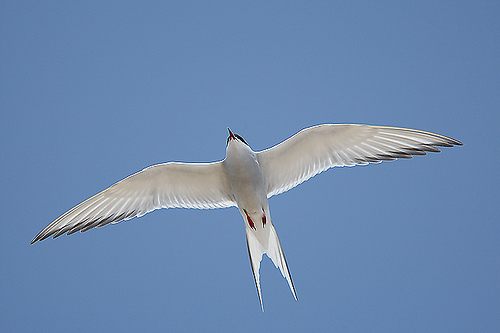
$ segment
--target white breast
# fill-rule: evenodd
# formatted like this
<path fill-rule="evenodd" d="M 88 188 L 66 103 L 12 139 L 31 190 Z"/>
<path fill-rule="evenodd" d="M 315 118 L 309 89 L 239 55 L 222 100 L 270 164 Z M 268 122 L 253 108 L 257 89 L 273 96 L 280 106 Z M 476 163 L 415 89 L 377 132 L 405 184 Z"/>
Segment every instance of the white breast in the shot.
<path fill-rule="evenodd" d="M 244 208 L 248 211 L 259 211 L 266 206 L 267 198 L 267 187 L 262 171 L 255 154 L 248 146 L 240 142 L 234 141 L 229 143 L 224 164 L 228 179 L 229 186 L 236 202 L 240 208 Z"/>

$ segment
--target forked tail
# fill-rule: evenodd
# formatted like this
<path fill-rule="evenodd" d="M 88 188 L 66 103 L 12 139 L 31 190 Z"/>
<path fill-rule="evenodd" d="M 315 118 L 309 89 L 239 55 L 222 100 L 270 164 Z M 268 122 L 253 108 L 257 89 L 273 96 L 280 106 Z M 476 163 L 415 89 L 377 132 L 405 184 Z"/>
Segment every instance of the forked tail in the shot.
<path fill-rule="evenodd" d="M 282 275 L 287 281 L 295 300 L 297 300 L 295 288 L 287 264 L 277 233 L 273 225 L 269 223 L 265 228 L 270 228 L 269 233 L 265 233 L 266 237 L 268 234 L 268 240 L 263 240 L 263 242 L 259 242 L 258 237 L 264 236 L 263 234 L 254 232 L 250 229 L 246 227 L 247 246 L 254 278 L 262 310 L 264 312 L 262 297 L 260 282 L 260 276 L 259 272 L 260 268 L 260 263 L 262 259 L 262 255 L 265 254 L 270 258 L 276 267 L 280 269 Z"/>

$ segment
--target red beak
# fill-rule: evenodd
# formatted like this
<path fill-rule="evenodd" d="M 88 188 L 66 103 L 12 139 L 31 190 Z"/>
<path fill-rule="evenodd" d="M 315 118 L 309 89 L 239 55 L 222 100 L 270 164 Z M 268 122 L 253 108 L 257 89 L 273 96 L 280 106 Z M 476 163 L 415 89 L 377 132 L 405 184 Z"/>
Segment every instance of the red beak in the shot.
<path fill-rule="evenodd" d="M 231 140 L 235 140 L 236 139 L 233 133 L 230 128 L 228 128 L 229 136 L 229 137 Z"/>

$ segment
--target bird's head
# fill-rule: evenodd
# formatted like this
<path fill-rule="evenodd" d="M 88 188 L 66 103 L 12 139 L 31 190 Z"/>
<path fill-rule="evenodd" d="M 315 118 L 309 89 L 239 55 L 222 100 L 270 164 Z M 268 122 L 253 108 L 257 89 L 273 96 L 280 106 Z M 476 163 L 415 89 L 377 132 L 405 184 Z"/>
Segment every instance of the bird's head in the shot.
<path fill-rule="evenodd" d="M 228 135 L 226 145 L 227 148 L 232 147 L 240 148 L 241 147 L 246 147 L 250 148 L 247 142 L 238 134 L 232 132 L 230 128 L 228 128 Z"/>

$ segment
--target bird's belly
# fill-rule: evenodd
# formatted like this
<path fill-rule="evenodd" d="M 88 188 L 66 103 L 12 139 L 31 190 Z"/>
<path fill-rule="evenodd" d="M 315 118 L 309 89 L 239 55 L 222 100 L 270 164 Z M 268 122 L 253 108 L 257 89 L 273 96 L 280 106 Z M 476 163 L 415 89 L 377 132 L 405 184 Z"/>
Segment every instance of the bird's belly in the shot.
<path fill-rule="evenodd" d="M 245 208 L 250 211 L 256 211 L 261 209 L 263 199 L 266 198 L 264 187 L 263 180 L 256 177 L 239 177 L 234 180 L 233 185 L 232 183 L 233 193 L 238 204 L 241 208 Z"/>
<path fill-rule="evenodd" d="M 245 163 L 244 165 L 236 166 L 229 172 L 229 179 L 234 198 L 240 208 L 244 208 L 248 211 L 256 212 L 261 210 L 263 205 L 267 202 L 267 194 L 264 179 L 262 173 L 258 164 L 254 163 Z"/>
<path fill-rule="evenodd" d="M 262 246 L 266 247 L 269 233 L 267 225 L 271 223 L 269 215 L 269 207 L 267 199 L 267 188 L 262 171 L 258 163 L 254 160 L 247 160 L 246 163 L 240 163 L 231 165 L 232 168 L 228 171 L 229 180 L 233 195 L 245 223 L 248 231 L 256 234 L 258 242 L 261 242 Z"/>

